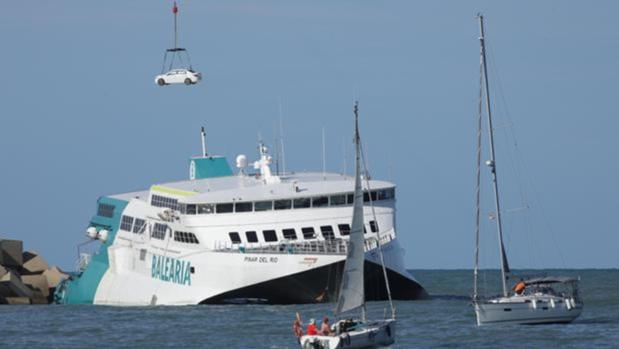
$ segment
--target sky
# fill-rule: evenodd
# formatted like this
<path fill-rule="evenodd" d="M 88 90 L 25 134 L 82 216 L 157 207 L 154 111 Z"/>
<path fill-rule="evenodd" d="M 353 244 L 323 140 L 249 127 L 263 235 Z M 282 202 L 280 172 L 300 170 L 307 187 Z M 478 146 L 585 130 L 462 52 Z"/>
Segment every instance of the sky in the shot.
<path fill-rule="evenodd" d="M 497 142 L 497 168 L 500 178 L 508 255 L 513 268 L 619 268 L 619 182 L 619 44 L 619 3 L 612 1 L 286 1 L 210 1 L 180 0 L 179 45 L 188 49 L 194 66 L 205 78 L 198 86 L 155 86 L 154 77 L 161 72 L 164 49 L 173 46 L 171 1 L 15 1 L 4 3 L 0 16 L 1 67 L 0 102 L 0 237 L 24 240 L 25 249 L 39 251 L 50 263 L 73 270 L 77 254 L 76 245 L 86 240 L 85 232 L 99 196 L 144 189 L 152 184 L 188 178 L 187 158 L 200 152 L 199 127 L 206 126 L 209 152 L 227 156 L 231 164 L 238 153 L 254 160 L 259 135 L 271 146 L 281 110 L 287 170 L 322 170 L 321 132 L 325 129 L 327 170 L 341 173 L 346 153 L 350 172 L 353 100 L 360 101 L 361 129 L 372 176 L 396 182 L 397 188 L 397 234 L 406 251 L 405 263 L 410 269 L 472 268 L 474 251 L 476 114 L 479 89 L 479 46 L 476 13 L 484 12 Z M 487 218 L 492 210 L 490 187 L 483 188 L 482 266 L 498 267 L 495 231 Z"/>

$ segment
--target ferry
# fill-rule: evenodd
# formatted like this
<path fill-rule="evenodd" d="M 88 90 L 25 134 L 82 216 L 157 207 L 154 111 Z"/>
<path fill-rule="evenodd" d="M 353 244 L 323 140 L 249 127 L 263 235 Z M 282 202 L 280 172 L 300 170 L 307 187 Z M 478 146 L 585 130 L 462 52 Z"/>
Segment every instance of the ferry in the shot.
<path fill-rule="evenodd" d="M 279 173 L 271 170 L 274 160 L 263 143 L 258 145 L 257 161 L 248 164 L 246 155 L 238 155 L 234 172 L 225 157 L 207 155 L 204 130 L 202 130 L 202 154 L 189 159 L 189 180 L 155 184 L 144 190 L 100 197 L 97 203 L 97 210 L 85 231 L 92 245 L 97 245 L 91 253 L 80 253 L 77 273 L 57 287 L 55 301 L 61 304 L 93 304 L 126 306 L 246 303 L 282 304 L 318 303 L 335 300 L 344 269 L 353 207 L 354 177 L 346 174 L 322 172 Z M 365 220 L 365 294 L 367 300 L 387 300 L 387 293 L 378 252 L 379 243 L 383 251 L 392 297 L 399 300 L 412 300 L 429 297 L 424 288 L 405 268 L 403 248 L 396 237 L 396 186 L 391 182 L 367 178 L 364 182 L 365 217 L 373 217 Z M 373 205 L 376 214 L 369 214 Z"/>

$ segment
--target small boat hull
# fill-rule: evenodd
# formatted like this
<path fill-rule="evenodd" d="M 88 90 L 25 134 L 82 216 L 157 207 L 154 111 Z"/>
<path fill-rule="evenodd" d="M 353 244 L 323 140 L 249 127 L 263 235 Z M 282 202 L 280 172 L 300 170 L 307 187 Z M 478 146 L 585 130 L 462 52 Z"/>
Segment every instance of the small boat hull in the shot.
<path fill-rule="evenodd" d="M 583 307 L 582 303 L 576 303 L 570 298 L 563 298 L 557 297 L 552 299 L 545 298 L 540 300 L 535 298 L 524 300 L 506 299 L 502 301 L 496 300 L 492 300 L 488 302 L 478 302 L 474 303 L 478 326 L 479 325 L 498 323 L 533 324 L 566 323 L 571 322 L 581 314 Z"/>
<path fill-rule="evenodd" d="M 313 336 L 305 335 L 300 338 L 301 349 L 325 349 L 348 348 L 352 349 L 361 348 L 377 348 L 395 343 L 395 320 L 390 319 L 362 324 L 355 328 L 345 332 L 332 336 L 320 336 L 322 335 Z"/>

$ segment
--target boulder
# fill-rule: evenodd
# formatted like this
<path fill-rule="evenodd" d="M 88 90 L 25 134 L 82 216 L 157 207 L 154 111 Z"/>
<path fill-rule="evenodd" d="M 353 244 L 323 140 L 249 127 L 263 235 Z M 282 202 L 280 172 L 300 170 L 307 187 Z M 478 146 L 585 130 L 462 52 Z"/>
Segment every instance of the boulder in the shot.
<path fill-rule="evenodd" d="M 19 305 L 26 305 L 31 304 L 30 298 L 26 297 L 5 297 L 6 304 Z"/>
<path fill-rule="evenodd" d="M 0 265 L 4 266 L 13 267 L 18 267 L 22 266 L 23 262 L 22 251 L 23 253 L 23 245 L 22 241 L 5 239 L 0 239 Z"/>
<path fill-rule="evenodd" d="M 43 274 L 39 274 L 37 275 L 23 275 L 21 279 L 24 284 L 39 292 L 46 299 L 49 295 L 49 288 L 48 284 L 47 279 Z"/>
<path fill-rule="evenodd" d="M 0 295 L 7 297 L 31 297 L 33 291 L 21 282 L 19 275 L 12 271 L 11 270 L 0 279 Z"/>
<path fill-rule="evenodd" d="M 50 268 L 45 260 L 39 255 L 35 252 L 29 251 L 23 252 L 23 269 L 30 273 L 41 273 Z"/>
<path fill-rule="evenodd" d="M 46 277 L 48 286 L 48 288 L 54 288 L 63 280 L 69 278 L 68 274 L 65 273 L 61 271 L 58 267 L 55 266 L 51 268 L 44 271 L 42 275 Z"/>
<path fill-rule="evenodd" d="M 31 304 L 49 304 L 48 297 L 44 296 L 42 292 L 38 289 L 33 291 L 33 296 L 30 298 Z"/>

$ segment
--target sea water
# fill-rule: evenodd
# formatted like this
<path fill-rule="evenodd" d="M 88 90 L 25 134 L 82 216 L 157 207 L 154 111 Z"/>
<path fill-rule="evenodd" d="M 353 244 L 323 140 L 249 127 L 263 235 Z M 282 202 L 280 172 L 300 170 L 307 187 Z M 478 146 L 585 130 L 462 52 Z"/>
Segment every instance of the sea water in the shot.
<path fill-rule="evenodd" d="M 319 319 L 331 313 L 333 306 L 329 304 L 314 305 L 229 305 L 130 307 L 52 305 L 48 306 L 0 306 L 0 348 L 7 348 L 213 348 L 299 348 L 292 332 L 292 323 L 296 312 L 300 313 L 305 323 L 311 318 Z M 427 301 L 395 301 L 397 316 L 397 338 L 393 348 L 619 348 L 619 269 L 607 270 L 576 270 L 530 271 L 522 274 L 557 274 L 581 277 L 581 295 L 585 303 L 583 314 L 571 324 L 553 325 L 497 325 L 478 327 L 470 300 L 472 289 L 472 272 L 468 270 L 445 271 L 415 270 L 411 272 L 434 297 Z M 372 318 L 381 318 L 388 313 L 386 302 L 369 302 L 368 312 Z M 483 272 L 482 284 L 488 283 L 497 272 L 490 272 L 489 280 Z"/>

